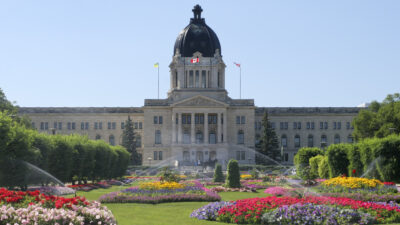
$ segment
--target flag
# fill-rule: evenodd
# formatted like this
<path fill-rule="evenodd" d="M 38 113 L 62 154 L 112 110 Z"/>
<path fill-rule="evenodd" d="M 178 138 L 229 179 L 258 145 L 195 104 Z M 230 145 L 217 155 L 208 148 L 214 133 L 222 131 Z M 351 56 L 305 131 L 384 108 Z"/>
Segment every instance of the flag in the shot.
<path fill-rule="evenodd" d="M 159 63 L 158 62 L 154 64 L 154 67 L 157 68 L 159 67 Z"/>
<path fill-rule="evenodd" d="M 241 67 L 242 66 L 238 63 L 234 62 L 234 63 L 237 67 Z"/>
<path fill-rule="evenodd" d="M 197 57 L 198 58 L 191 59 L 191 63 L 199 63 L 199 58 Z"/>

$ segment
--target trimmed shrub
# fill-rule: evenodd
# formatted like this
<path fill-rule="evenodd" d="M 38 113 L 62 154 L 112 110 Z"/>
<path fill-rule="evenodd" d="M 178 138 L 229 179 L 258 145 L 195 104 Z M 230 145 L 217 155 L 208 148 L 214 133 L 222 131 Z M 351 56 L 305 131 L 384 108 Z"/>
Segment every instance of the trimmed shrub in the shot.
<path fill-rule="evenodd" d="M 306 147 L 299 149 L 299 151 L 297 153 L 294 158 L 294 163 L 296 167 L 297 173 L 302 179 L 304 175 L 303 172 L 304 168 L 308 167 L 309 165 L 309 159 L 315 156 L 324 154 L 322 150 L 318 148 L 314 147 L 315 148 Z"/>
<path fill-rule="evenodd" d="M 360 177 L 363 173 L 364 168 L 362 163 L 360 150 L 358 145 L 351 144 L 347 144 L 349 148 L 349 149 L 347 153 L 348 161 L 349 159 L 348 174 L 349 176 L 353 176 Z"/>
<path fill-rule="evenodd" d="M 222 170 L 222 168 L 221 164 L 217 163 L 215 169 L 213 178 L 213 182 L 224 182 L 224 178 Z"/>
<path fill-rule="evenodd" d="M 379 144 L 374 145 L 373 151 L 373 155 L 378 159 L 376 162 L 376 167 L 381 179 L 384 181 L 396 181 L 396 182 L 400 181 L 400 136 L 392 135 L 382 139 L 378 139 Z"/>
<path fill-rule="evenodd" d="M 318 156 L 315 156 L 309 159 L 310 171 L 311 175 L 315 178 L 318 178 L 319 176 L 318 169 L 319 163 L 323 160 L 324 156 L 320 155 L 316 155 Z"/>
<path fill-rule="evenodd" d="M 366 139 L 360 143 L 358 144 L 357 144 L 360 150 L 361 159 L 363 164 L 364 169 L 363 171 L 363 175 L 368 178 L 373 178 L 381 180 L 381 179 L 376 167 L 376 163 L 378 160 L 373 153 L 373 149 L 379 144 L 379 139 L 374 138 L 372 139 Z"/>
<path fill-rule="evenodd" d="M 235 160 L 231 159 L 228 164 L 227 169 L 226 186 L 232 188 L 238 188 L 241 186 L 240 183 L 240 174 L 238 162 Z"/>
<path fill-rule="evenodd" d="M 335 145 L 330 145 L 327 150 L 326 155 L 328 160 L 329 168 L 329 173 L 330 177 L 336 177 L 342 175 L 347 175 L 349 163 L 347 156 L 348 149 L 348 145 L 344 144 L 333 144 Z"/>
<path fill-rule="evenodd" d="M 318 174 L 320 178 L 323 178 L 328 179 L 329 177 L 329 166 L 327 157 L 323 157 L 323 158 L 318 165 Z"/>

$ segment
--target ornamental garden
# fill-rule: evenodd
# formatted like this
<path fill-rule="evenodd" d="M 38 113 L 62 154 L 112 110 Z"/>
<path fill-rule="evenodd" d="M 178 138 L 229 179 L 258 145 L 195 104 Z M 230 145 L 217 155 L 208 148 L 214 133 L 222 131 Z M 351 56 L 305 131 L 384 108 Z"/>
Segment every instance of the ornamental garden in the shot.
<path fill-rule="evenodd" d="M 383 137 L 364 138 L 353 144 L 334 144 L 325 149 L 313 148 L 301 148 L 295 156 L 295 166 L 291 168 L 281 166 L 241 165 L 235 160 L 230 160 L 225 172 L 219 163 L 209 178 L 195 173 L 185 175 L 173 168 L 140 168 L 149 174 L 156 171 L 156 175 L 138 176 L 129 164 L 132 159 L 132 153 L 120 146 L 111 146 L 101 141 L 94 141 L 82 136 L 74 135 L 65 136 L 40 134 L 25 125 L 24 119 L 10 116 L 10 111 L 2 110 L 0 116 L 0 225 L 17 224 L 70 224 L 74 225 L 95 224 L 229 224 L 400 224 L 400 196 L 396 183 L 400 183 L 400 135 L 390 134 Z M 287 172 L 295 169 L 295 173 Z"/>

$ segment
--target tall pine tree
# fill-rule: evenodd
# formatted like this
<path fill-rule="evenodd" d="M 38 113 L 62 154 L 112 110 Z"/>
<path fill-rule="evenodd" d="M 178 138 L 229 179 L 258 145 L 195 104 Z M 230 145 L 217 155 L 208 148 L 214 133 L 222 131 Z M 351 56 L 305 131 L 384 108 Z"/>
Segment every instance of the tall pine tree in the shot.
<path fill-rule="evenodd" d="M 140 154 L 137 151 L 136 146 L 136 142 L 137 140 L 133 123 L 130 117 L 128 115 L 128 119 L 125 123 L 125 124 L 122 137 L 122 146 L 124 146 L 131 155 L 131 163 L 134 165 L 141 165 L 142 158 Z"/>
<path fill-rule="evenodd" d="M 274 163 L 267 159 L 270 158 L 276 161 L 280 161 L 281 157 L 280 155 L 279 144 L 277 136 L 274 129 L 271 124 L 268 118 L 268 114 L 269 113 L 265 112 L 262 121 L 262 126 L 263 128 L 260 141 L 258 146 L 256 146 L 258 150 L 258 152 L 262 154 L 261 155 L 257 155 L 257 163 L 263 164 Z M 263 155 L 267 156 L 269 157 L 263 157 Z"/>

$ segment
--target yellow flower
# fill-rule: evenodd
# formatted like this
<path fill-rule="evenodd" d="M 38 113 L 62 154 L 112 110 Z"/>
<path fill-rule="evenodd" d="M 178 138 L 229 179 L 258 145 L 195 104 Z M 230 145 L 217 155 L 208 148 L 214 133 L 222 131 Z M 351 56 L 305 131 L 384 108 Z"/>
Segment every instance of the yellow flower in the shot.
<path fill-rule="evenodd" d="M 239 176 L 241 177 L 239 178 L 244 179 L 250 179 L 252 176 L 248 174 L 243 174 Z"/>
<path fill-rule="evenodd" d="M 157 181 L 155 182 L 148 182 L 140 183 L 139 186 L 140 189 L 154 190 L 167 189 L 180 189 L 185 187 L 185 185 L 180 183 L 174 182 L 163 182 Z"/>
<path fill-rule="evenodd" d="M 383 185 L 384 184 L 380 181 L 375 179 L 371 179 L 354 177 L 335 177 L 337 178 L 332 178 L 323 182 L 322 181 L 322 185 L 327 186 L 339 186 L 347 188 L 355 189 L 362 188 L 375 188 L 375 187 Z"/>

